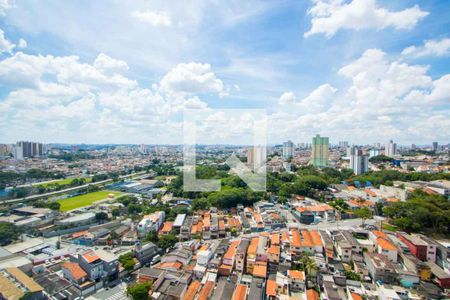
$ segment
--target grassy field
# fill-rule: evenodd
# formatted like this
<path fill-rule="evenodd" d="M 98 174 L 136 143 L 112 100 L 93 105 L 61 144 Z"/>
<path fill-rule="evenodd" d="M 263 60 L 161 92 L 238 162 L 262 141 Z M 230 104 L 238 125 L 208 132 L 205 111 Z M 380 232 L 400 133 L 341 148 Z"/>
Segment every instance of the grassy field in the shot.
<path fill-rule="evenodd" d="M 386 223 L 383 223 L 382 226 L 383 229 L 390 231 L 396 231 L 397 229 L 397 227 Z"/>
<path fill-rule="evenodd" d="M 62 211 L 66 211 L 71 210 L 90 205 L 95 202 L 101 200 L 107 199 L 109 194 L 113 194 L 117 197 L 123 193 L 118 192 L 108 191 L 96 191 L 98 192 L 94 192 L 65 199 L 58 200 L 58 201 L 61 205 L 60 210 Z"/>
<path fill-rule="evenodd" d="M 75 178 L 67 178 L 65 179 L 57 180 L 40 184 L 41 183 L 36 183 L 32 185 L 35 186 L 41 186 L 46 187 L 57 184 L 58 185 L 66 185 L 71 183 L 71 181 Z M 88 177 L 89 178 L 85 178 L 87 184 L 88 183 L 92 181 L 92 178 Z"/>

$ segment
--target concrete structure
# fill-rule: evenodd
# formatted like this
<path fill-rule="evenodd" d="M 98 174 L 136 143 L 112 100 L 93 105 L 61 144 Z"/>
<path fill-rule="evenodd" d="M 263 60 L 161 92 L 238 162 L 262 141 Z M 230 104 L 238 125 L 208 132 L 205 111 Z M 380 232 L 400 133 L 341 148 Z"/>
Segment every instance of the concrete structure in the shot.
<path fill-rule="evenodd" d="M 164 222 L 165 218 L 165 212 L 163 211 L 158 211 L 149 215 L 145 215 L 141 221 L 139 223 L 137 227 L 137 231 L 138 231 L 140 237 L 143 238 L 151 231 L 153 231 L 158 232 L 158 231 Z"/>

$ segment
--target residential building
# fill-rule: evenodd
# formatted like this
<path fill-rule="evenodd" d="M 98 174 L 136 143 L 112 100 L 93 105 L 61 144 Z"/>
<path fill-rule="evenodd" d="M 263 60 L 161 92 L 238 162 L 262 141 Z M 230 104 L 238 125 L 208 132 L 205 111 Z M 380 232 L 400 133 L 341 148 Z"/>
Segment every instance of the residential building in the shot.
<path fill-rule="evenodd" d="M 294 154 L 294 143 L 292 141 L 288 141 L 283 143 L 283 158 L 286 160 L 288 160 L 292 158 Z"/>
<path fill-rule="evenodd" d="M 150 242 L 148 242 L 148 243 L 142 246 L 139 244 L 135 246 L 134 253 L 135 257 L 138 259 L 141 264 L 145 264 L 150 262 L 154 256 L 158 253 L 158 248 L 154 243 Z"/>
<path fill-rule="evenodd" d="M 366 264 L 370 275 L 374 283 L 375 282 L 380 281 L 384 283 L 395 283 L 397 276 L 394 265 L 388 259 L 385 255 L 377 253 L 373 253 L 365 252 L 364 255 L 364 261 Z"/>
<path fill-rule="evenodd" d="M 31 278 L 19 269 L 20 268 L 13 267 L 11 268 L 7 268 L 1 271 L 0 272 L 0 299 L 11 300 L 23 299 L 38 300 L 45 299 L 43 291 L 43 287 L 37 283 Z"/>
<path fill-rule="evenodd" d="M 245 267 L 245 262 L 247 250 L 250 244 L 250 240 L 243 238 L 240 242 L 236 250 L 236 270 L 239 272 L 243 272 Z"/>
<path fill-rule="evenodd" d="M 288 270 L 287 275 L 289 282 L 289 286 L 290 290 L 295 291 L 305 291 L 306 286 L 305 273 L 304 271 L 292 270 Z"/>
<path fill-rule="evenodd" d="M 390 140 L 385 146 L 385 155 L 389 157 L 392 157 L 396 155 L 397 153 L 397 147 L 396 143 L 393 142 L 393 140 Z"/>
<path fill-rule="evenodd" d="M 139 223 L 137 227 L 137 231 L 138 231 L 140 237 L 142 238 L 146 237 L 149 232 L 152 231 L 158 232 L 158 231 L 164 222 L 165 218 L 165 212 L 163 211 L 158 211 L 149 215 L 145 215 L 143 218 Z"/>
<path fill-rule="evenodd" d="M 363 151 L 357 147 L 353 146 L 350 151 L 350 167 L 356 175 L 360 175 L 368 171 L 368 156 L 363 154 Z"/>
<path fill-rule="evenodd" d="M 264 165 L 266 161 L 266 147 L 260 146 L 255 146 L 257 147 L 252 147 L 247 149 L 247 163 L 250 167 L 251 168 L 258 168 Z"/>
<path fill-rule="evenodd" d="M 329 149 L 329 138 L 327 137 L 320 137 L 320 135 L 316 135 L 312 140 L 311 162 L 312 165 L 316 167 L 324 167 L 328 165 Z"/>

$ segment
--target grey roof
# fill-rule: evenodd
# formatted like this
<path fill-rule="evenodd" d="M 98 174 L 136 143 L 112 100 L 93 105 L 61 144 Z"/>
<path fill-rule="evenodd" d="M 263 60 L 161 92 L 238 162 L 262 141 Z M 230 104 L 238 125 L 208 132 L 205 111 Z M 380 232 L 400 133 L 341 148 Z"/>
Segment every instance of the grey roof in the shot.
<path fill-rule="evenodd" d="M 186 214 L 178 214 L 173 224 L 173 226 L 177 227 L 181 227 L 183 225 L 184 221 L 185 217 L 186 219 Z"/>
<path fill-rule="evenodd" d="M 233 293 L 235 289 L 235 284 L 229 281 L 224 277 L 221 277 L 218 282 L 213 294 L 211 300 L 230 300 L 232 297 Z"/>
<path fill-rule="evenodd" d="M 59 293 L 59 292 L 64 290 L 71 286 L 71 283 L 64 279 L 60 277 L 55 273 L 51 273 L 47 271 L 45 272 L 37 275 L 33 277 L 33 280 L 44 288 L 44 289 L 48 294 L 53 295 Z"/>
<path fill-rule="evenodd" d="M 258 300 L 262 299 L 264 284 L 264 279 L 258 278 L 253 278 L 250 288 L 249 294 L 247 298 L 247 300 Z"/>

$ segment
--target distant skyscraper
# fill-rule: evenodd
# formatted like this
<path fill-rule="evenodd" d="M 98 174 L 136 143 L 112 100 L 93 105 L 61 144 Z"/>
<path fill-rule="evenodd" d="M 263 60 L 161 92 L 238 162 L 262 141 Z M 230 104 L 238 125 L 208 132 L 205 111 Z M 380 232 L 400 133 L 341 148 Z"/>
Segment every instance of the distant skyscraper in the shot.
<path fill-rule="evenodd" d="M 327 166 L 328 162 L 329 150 L 329 138 L 327 137 L 320 137 L 320 135 L 316 135 L 312 140 L 312 142 L 311 163 L 316 167 L 323 167 Z"/>
<path fill-rule="evenodd" d="M 416 150 L 416 145 L 414 144 L 411 145 L 411 150 L 414 150 L 412 151 Z"/>
<path fill-rule="evenodd" d="M 432 145 L 432 151 L 436 152 L 438 149 L 438 142 L 433 142 Z"/>
<path fill-rule="evenodd" d="M 256 167 L 261 167 L 266 161 L 266 156 L 267 156 L 265 147 L 257 146 L 256 147 L 252 147 L 247 149 L 247 164 L 251 165 L 251 167 L 255 166 Z"/>
<path fill-rule="evenodd" d="M 44 145 L 41 143 L 30 142 L 24 141 L 20 141 L 18 142 L 17 142 L 14 148 L 14 156 L 17 160 L 21 160 L 25 158 L 30 158 L 38 156 L 42 156 L 44 153 Z"/>
<path fill-rule="evenodd" d="M 293 157 L 294 151 L 294 145 L 292 141 L 288 141 L 283 143 L 283 158 L 285 159 L 289 159 Z"/>
<path fill-rule="evenodd" d="M 359 175 L 364 173 L 368 171 L 368 156 L 364 155 L 362 150 L 355 146 L 352 146 L 350 152 L 351 153 L 350 160 L 350 167 L 356 175 Z"/>
<path fill-rule="evenodd" d="M 369 151 L 369 158 L 371 157 L 380 155 L 380 150 L 378 149 L 372 149 L 370 150 Z"/>
<path fill-rule="evenodd" d="M 348 141 L 340 141 L 339 143 L 339 147 L 343 149 L 346 149 L 348 146 Z"/>
<path fill-rule="evenodd" d="M 390 140 L 390 142 L 386 144 L 385 149 L 385 155 L 389 157 L 393 157 L 396 154 L 397 148 L 396 144 L 392 141 L 394 140 Z"/>

